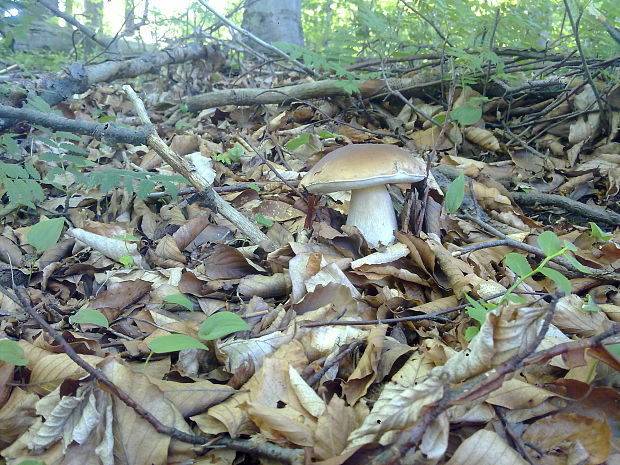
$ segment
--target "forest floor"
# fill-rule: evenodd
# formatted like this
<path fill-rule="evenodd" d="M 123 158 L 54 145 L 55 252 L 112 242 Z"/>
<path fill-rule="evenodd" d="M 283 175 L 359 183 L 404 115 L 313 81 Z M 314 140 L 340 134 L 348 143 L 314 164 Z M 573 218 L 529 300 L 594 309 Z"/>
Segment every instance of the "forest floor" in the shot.
<path fill-rule="evenodd" d="M 0 444 L 6 463 L 205 464 L 270 463 L 374 464 L 426 462 L 515 464 L 620 463 L 620 289 L 620 136 L 620 86 L 611 80 L 596 80 L 594 89 L 581 74 L 562 73 L 561 63 L 544 79 L 524 70 L 534 62 L 515 61 L 510 86 L 497 79 L 464 87 L 459 79 L 438 80 L 436 71 L 401 72 L 401 80 L 418 80 L 418 86 L 394 88 L 379 80 L 365 81 L 363 91 L 348 94 L 344 86 L 328 96 L 299 97 L 310 78 L 250 65 L 246 74 L 233 74 L 224 62 L 214 70 L 195 62 L 171 66 L 159 76 L 143 76 L 134 84 L 158 133 L 181 158 L 210 160 L 211 165 L 198 171 L 211 175 L 214 192 L 263 232 L 265 241 L 249 240 L 236 224 L 178 179 L 153 146 L 109 145 L 94 138 L 19 126 L 21 156 L 41 175 L 44 200 L 6 212 L 0 246 L 3 287 L 0 329 Z M 373 246 L 356 227 L 346 225 L 350 196 L 346 191 L 315 195 L 300 186 L 301 178 L 325 155 L 350 144 L 390 144 L 420 160 L 419 183 L 388 186 L 400 226 L 392 243 Z M 65 118 L 142 127 L 134 103 L 116 82 L 100 85 L 55 107 Z M 201 89 L 212 89 L 221 102 L 213 107 L 190 99 Z M 264 88 L 288 86 L 280 102 L 262 102 Z M 232 98 L 231 89 L 254 89 L 243 106 Z"/>

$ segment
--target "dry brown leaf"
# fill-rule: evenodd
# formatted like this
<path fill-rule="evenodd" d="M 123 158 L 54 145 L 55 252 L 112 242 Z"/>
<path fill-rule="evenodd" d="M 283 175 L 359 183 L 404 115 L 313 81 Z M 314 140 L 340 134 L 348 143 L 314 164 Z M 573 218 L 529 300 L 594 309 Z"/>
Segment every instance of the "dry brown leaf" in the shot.
<path fill-rule="evenodd" d="M 447 464 L 448 465 L 494 464 L 495 465 L 527 465 L 528 463 L 496 433 L 492 431 L 483 430 L 479 430 L 461 443 Z"/>
<path fill-rule="evenodd" d="M 499 151 L 500 149 L 499 141 L 497 139 L 490 131 L 476 127 L 466 127 L 463 131 L 466 139 L 478 145 L 487 150 L 494 151 Z"/>
<path fill-rule="evenodd" d="M 370 386 L 377 378 L 377 370 L 382 354 L 387 329 L 387 325 L 378 325 L 373 328 L 368 336 L 366 348 L 363 354 L 352 373 L 343 387 L 343 392 L 349 405 L 354 405 L 362 397 L 366 394 Z"/>
<path fill-rule="evenodd" d="M 602 464 L 611 452 L 611 442 L 612 433 L 604 418 L 592 418 L 572 413 L 558 413 L 541 419 L 535 422 L 528 427 L 523 436 L 524 440 L 532 443 L 546 453 L 538 462 L 544 465 L 571 463 L 578 457 L 580 462 L 584 461 L 590 465 Z"/>

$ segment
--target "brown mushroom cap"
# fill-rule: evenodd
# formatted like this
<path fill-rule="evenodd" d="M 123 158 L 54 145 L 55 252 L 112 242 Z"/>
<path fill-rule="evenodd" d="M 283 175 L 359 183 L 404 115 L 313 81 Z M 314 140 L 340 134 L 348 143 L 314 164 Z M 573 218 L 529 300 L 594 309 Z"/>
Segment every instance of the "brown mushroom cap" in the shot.
<path fill-rule="evenodd" d="M 339 148 L 330 153 L 317 162 L 301 181 L 300 186 L 304 187 L 311 193 L 327 193 L 341 191 L 361 189 L 384 184 L 399 183 L 414 183 L 425 179 L 426 165 L 423 160 L 396 146 L 388 144 L 355 144 Z"/>

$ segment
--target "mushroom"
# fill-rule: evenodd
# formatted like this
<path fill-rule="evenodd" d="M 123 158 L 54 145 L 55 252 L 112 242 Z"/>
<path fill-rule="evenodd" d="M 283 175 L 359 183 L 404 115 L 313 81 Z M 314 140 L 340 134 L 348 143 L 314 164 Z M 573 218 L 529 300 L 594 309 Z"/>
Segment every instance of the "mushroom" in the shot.
<path fill-rule="evenodd" d="M 398 229 L 396 217 L 390 195 L 385 185 L 393 183 L 413 183 L 421 181 L 426 177 L 426 165 L 423 160 L 398 147 L 388 144 L 358 144 L 345 146 L 335 150 L 324 157 L 305 175 L 300 184 L 311 193 L 328 193 L 351 190 L 351 197 L 346 224 L 358 228 L 369 244 L 376 247 L 381 243 L 387 245 L 394 240 L 393 232 Z"/>

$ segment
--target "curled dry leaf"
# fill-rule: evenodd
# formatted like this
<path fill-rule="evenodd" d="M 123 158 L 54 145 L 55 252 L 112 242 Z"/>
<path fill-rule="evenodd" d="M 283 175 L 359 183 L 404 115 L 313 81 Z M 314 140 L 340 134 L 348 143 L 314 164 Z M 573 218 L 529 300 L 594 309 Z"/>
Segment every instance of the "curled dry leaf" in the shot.
<path fill-rule="evenodd" d="M 490 131 L 476 127 L 466 127 L 463 131 L 466 139 L 478 145 L 487 150 L 492 151 L 499 151 L 500 149 L 499 141 Z"/>

